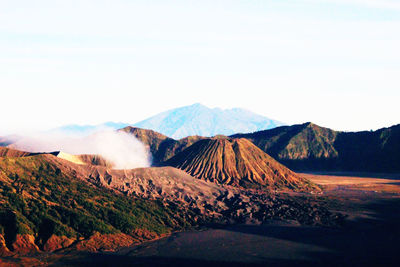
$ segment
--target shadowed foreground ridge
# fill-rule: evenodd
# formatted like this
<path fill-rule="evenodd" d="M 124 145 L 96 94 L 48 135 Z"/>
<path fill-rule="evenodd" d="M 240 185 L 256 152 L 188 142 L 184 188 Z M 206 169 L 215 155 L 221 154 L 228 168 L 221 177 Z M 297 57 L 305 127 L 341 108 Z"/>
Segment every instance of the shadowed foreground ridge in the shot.
<path fill-rule="evenodd" d="M 194 177 L 223 184 L 238 186 L 246 188 L 256 188 L 267 187 L 276 189 L 279 188 L 284 188 L 296 190 L 317 190 L 319 189 L 306 179 L 300 177 L 295 173 L 276 161 L 271 157 L 246 139 L 232 139 L 222 137 L 218 138 L 206 139 L 197 142 L 172 158 L 164 164 L 176 167 L 185 171 Z"/>

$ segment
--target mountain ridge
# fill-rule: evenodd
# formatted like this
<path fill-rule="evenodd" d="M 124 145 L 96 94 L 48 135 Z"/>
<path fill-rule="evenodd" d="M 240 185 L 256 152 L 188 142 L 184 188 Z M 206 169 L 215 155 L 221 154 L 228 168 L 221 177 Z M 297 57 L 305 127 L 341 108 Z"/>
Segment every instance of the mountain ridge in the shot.
<path fill-rule="evenodd" d="M 149 118 L 134 124 L 135 127 L 150 129 L 161 133 L 175 139 L 179 139 L 184 137 L 196 135 L 208 137 L 214 136 L 219 134 L 224 135 L 228 135 L 240 132 L 252 132 L 252 131 L 272 128 L 278 125 L 283 125 L 283 123 L 265 117 L 244 109 L 239 108 L 227 109 L 215 108 L 211 109 L 199 103 L 195 104 L 173 109 L 157 114 Z"/>
<path fill-rule="evenodd" d="M 396 125 L 372 131 L 350 132 L 336 131 L 328 128 L 322 127 L 310 122 L 288 126 L 282 126 L 271 129 L 245 134 L 237 134 L 229 136 L 229 138 L 245 138 L 249 140 L 262 150 L 284 165 L 296 171 L 306 171 L 373 172 L 400 172 L 400 125 Z M 194 136 L 178 140 L 167 137 L 157 149 L 153 148 L 156 153 L 152 155 L 156 165 L 161 163 L 167 160 L 196 142 L 207 137 Z M 145 138 L 135 135 L 140 140 L 144 140 Z M 141 129 L 142 133 L 148 130 Z"/>
<path fill-rule="evenodd" d="M 237 134 L 230 136 L 233 138 L 247 138 L 264 151 L 272 156 L 280 162 L 292 169 L 303 171 L 353 171 L 376 172 L 396 172 L 400 171 L 400 124 L 372 131 L 348 132 L 340 131 L 336 131 L 308 122 L 309 123 L 278 127 L 273 129 L 246 134 Z"/>
<path fill-rule="evenodd" d="M 114 122 L 110 121 L 95 125 L 84 125 L 72 124 L 63 126 L 49 130 L 48 132 L 61 133 L 76 135 L 88 135 L 106 129 L 118 130 L 130 126 L 146 129 L 153 130 L 172 138 L 177 139 L 195 135 L 210 137 L 218 134 L 227 135 L 238 133 L 246 133 L 264 129 L 270 129 L 284 123 L 265 117 L 242 108 L 223 109 L 219 108 L 209 108 L 199 103 L 195 104 L 176 108 L 165 111 L 135 123 Z"/>

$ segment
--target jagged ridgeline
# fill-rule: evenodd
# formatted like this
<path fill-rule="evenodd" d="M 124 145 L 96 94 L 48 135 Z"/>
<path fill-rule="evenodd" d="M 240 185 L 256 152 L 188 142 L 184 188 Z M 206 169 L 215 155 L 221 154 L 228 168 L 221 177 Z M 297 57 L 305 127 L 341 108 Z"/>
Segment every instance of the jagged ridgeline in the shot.
<path fill-rule="evenodd" d="M 374 131 L 350 132 L 345 132 L 335 131 L 328 128 L 321 127 L 312 123 L 306 123 L 304 124 L 278 127 L 274 129 L 256 132 L 248 134 L 237 134 L 230 137 L 235 138 L 245 138 L 251 141 L 257 146 L 283 164 L 294 170 L 305 171 L 350 171 L 373 172 L 396 172 L 400 171 L 400 125 L 396 125 L 388 128 L 384 128 Z"/>
<path fill-rule="evenodd" d="M 317 190 L 317 187 L 307 180 L 299 176 L 278 162 L 246 139 L 231 139 L 224 137 L 217 137 L 200 140 L 165 162 L 165 164 L 176 167 L 185 171 L 194 177 L 219 183 L 247 188 L 263 188 L 263 187 L 298 190 Z"/>

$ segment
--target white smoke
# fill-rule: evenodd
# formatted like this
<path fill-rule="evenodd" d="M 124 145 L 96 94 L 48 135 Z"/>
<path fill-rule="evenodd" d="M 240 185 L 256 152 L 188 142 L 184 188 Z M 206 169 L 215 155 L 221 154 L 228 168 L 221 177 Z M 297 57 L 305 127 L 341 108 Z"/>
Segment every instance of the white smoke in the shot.
<path fill-rule="evenodd" d="M 149 167 L 151 164 L 151 157 L 147 148 L 133 136 L 124 132 L 119 132 L 112 130 L 106 130 L 87 136 L 73 136 L 60 132 L 35 134 L 22 138 L 12 145 L 13 148 L 30 152 L 45 152 L 62 151 L 73 155 L 86 154 L 94 154 L 99 155 L 108 161 L 113 163 L 114 168 L 119 169 L 129 169 L 143 167 Z"/>

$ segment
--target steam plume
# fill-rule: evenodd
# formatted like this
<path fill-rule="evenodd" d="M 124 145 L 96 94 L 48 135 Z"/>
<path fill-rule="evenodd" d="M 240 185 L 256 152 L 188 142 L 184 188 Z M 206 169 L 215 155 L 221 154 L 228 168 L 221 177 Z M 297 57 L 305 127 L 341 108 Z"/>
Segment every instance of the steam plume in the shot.
<path fill-rule="evenodd" d="M 113 163 L 114 168 L 119 169 L 129 169 L 141 167 L 148 167 L 151 163 L 151 157 L 147 148 L 133 136 L 123 132 L 119 132 L 112 130 L 105 130 L 88 136 L 73 136 L 60 132 L 56 133 L 38 134 L 32 135 L 21 139 L 12 145 L 13 148 L 31 152 L 41 152 L 62 151 L 67 153 L 76 155 L 83 154 L 96 154 Z"/>

